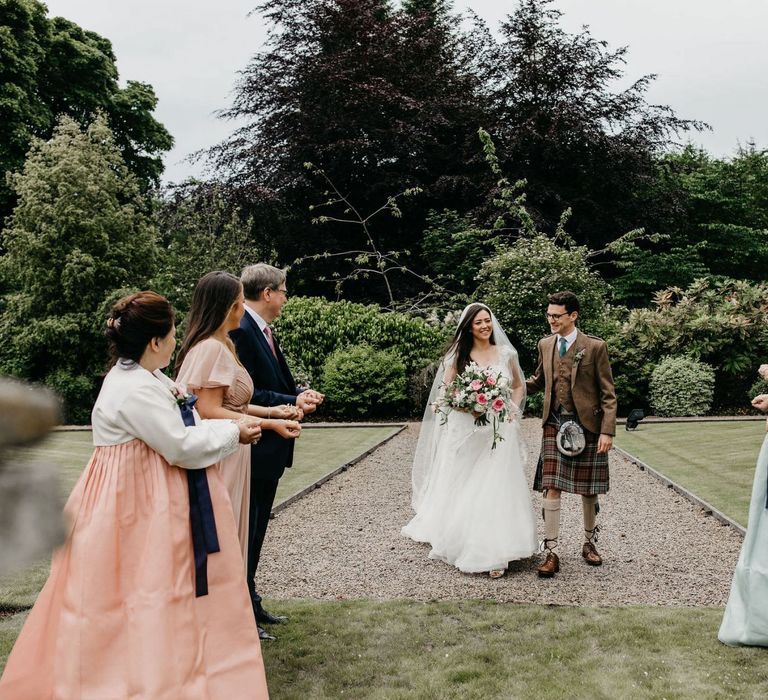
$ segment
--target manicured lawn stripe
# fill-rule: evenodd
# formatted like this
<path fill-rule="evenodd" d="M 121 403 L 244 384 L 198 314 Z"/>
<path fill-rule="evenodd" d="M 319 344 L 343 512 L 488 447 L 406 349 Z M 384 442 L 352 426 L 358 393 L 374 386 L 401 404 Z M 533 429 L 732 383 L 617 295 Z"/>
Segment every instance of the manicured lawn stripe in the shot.
<path fill-rule="evenodd" d="M 474 601 L 460 603 L 366 602 L 319 603 L 312 601 L 282 601 L 273 605 L 290 616 L 290 624 L 276 628 L 280 642 L 263 647 L 271 696 L 276 699 L 374 698 L 378 699 L 489 698 L 760 698 L 768 681 L 767 649 L 732 649 L 717 642 L 716 635 L 723 612 L 719 609 L 601 608 L 571 608 L 497 604 Z"/>
<path fill-rule="evenodd" d="M 295 465 L 287 470 L 280 481 L 276 497 L 276 504 L 280 503 L 330 472 L 347 463 L 397 432 L 400 428 L 389 425 L 380 427 L 352 428 L 339 427 L 319 428 L 312 428 L 304 430 L 296 445 Z"/>
<path fill-rule="evenodd" d="M 635 431 L 618 430 L 615 444 L 711 504 L 746 527 L 756 460 L 765 434 L 765 425 L 761 422 L 749 421 L 733 422 L 647 423 L 641 423 Z"/>

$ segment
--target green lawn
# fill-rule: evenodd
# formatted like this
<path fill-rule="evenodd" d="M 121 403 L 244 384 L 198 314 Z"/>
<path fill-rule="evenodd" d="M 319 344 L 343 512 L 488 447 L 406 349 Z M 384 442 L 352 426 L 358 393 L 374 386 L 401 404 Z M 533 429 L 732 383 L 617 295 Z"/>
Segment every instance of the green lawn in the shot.
<path fill-rule="evenodd" d="M 275 502 L 280 503 L 330 472 L 345 464 L 373 447 L 399 430 L 399 426 L 385 425 L 373 427 L 329 427 L 305 429 L 296 444 L 295 462 L 293 467 L 287 470 L 280 480 Z"/>
<path fill-rule="evenodd" d="M 756 460 L 765 434 L 765 424 L 761 421 L 725 422 L 641 423 L 635 431 L 626 431 L 619 426 L 615 444 L 708 502 L 746 527 Z"/>
<path fill-rule="evenodd" d="M 281 480 L 276 499 L 279 503 L 325 475 L 350 461 L 397 431 L 398 427 L 390 425 L 372 427 L 348 427 L 310 428 L 305 430 L 296 445 L 294 465 Z M 93 451 L 90 431 L 75 432 L 54 432 L 42 442 L 30 448 L 16 450 L 7 454 L 7 461 L 22 468 L 25 462 L 33 461 L 55 465 L 60 472 L 63 494 L 69 494 Z M 0 580 L 0 611 L 16 611 L 31 607 L 48 575 L 49 562 L 45 561 L 13 576 Z"/>
<path fill-rule="evenodd" d="M 275 628 L 279 642 L 262 645 L 272 700 L 355 698 L 397 699 L 502 698 L 631 698 L 706 699 L 725 698 L 764 698 L 768 680 L 768 650 L 759 648 L 729 648 L 716 640 L 722 609 L 605 608 L 570 608 L 468 601 L 463 603 L 281 601 L 280 611 L 290 615 L 290 623 Z M 0 621 L 0 668 L 23 619 L 22 614 Z"/>

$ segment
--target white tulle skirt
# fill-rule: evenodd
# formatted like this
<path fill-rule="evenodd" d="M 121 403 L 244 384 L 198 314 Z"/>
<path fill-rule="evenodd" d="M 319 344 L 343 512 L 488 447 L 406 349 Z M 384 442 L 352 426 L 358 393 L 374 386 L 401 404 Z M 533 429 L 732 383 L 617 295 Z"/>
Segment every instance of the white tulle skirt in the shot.
<path fill-rule="evenodd" d="M 476 427 L 472 415 L 454 410 L 449 415 L 446 424 L 439 427 L 433 465 L 415 517 L 401 530 L 402 534 L 414 540 L 431 544 L 430 558 L 444 561 L 467 573 L 484 572 L 507 567 L 509 561 L 530 557 L 537 549 L 536 528 L 529 487 L 525 475 L 526 453 L 519 422 L 503 424 L 499 429 L 503 439 L 492 451 L 493 433 L 491 426 Z"/>

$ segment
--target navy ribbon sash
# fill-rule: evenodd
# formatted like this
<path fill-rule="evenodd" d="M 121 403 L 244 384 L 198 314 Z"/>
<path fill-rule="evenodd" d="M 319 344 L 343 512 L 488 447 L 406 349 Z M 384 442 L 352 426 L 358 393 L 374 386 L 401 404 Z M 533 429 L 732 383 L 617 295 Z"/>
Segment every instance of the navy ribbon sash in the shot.
<path fill-rule="evenodd" d="M 186 470 L 189 496 L 190 520 L 194 557 L 196 597 L 208 595 L 207 563 L 208 554 L 220 551 L 215 520 L 207 478 L 206 469 Z M 197 396 L 191 394 L 185 401 L 179 404 L 181 415 L 185 426 L 195 426 L 193 410 L 194 405 L 197 401 Z"/>

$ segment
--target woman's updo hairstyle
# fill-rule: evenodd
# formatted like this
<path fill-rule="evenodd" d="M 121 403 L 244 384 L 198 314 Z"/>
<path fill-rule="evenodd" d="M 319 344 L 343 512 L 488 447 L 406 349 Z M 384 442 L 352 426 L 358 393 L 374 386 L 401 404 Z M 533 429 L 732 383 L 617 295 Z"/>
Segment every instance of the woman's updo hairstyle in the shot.
<path fill-rule="evenodd" d="M 114 365 L 120 357 L 138 363 L 152 338 L 162 338 L 167 336 L 175 322 L 175 313 L 170 303 L 163 296 L 151 291 L 143 291 L 121 298 L 112 308 L 108 318 L 105 334 L 109 342 L 110 365 Z"/>

